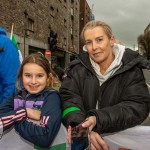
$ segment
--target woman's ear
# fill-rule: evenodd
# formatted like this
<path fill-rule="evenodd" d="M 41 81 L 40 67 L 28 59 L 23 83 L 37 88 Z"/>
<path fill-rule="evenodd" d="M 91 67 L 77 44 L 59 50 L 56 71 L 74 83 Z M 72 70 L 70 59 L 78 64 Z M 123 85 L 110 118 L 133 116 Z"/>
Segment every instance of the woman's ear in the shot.
<path fill-rule="evenodd" d="M 116 36 L 112 35 L 110 41 L 111 46 L 113 47 L 115 42 L 115 37 Z"/>

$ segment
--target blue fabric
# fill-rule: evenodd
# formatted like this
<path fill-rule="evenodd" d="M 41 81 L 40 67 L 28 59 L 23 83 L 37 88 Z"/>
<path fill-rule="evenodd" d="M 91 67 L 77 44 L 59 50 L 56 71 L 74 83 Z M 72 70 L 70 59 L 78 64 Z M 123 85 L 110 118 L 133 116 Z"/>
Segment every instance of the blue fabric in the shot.
<path fill-rule="evenodd" d="M 6 36 L 6 30 L 1 27 L 0 28 L 0 62 L 0 104 L 8 97 L 14 92 L 15 88 L 16 81 L 16 77 L 18 72 L 18 70 L 20 66 L 19 55 L 18 51 L 15 46 L 13 42 Z"/>
<path fill-rule="evenodd" d="M 71 150 L 83 150 L 87 148 L 88 148 L 89 144 L 88 137 L 84 138 L 72 138 Z"/>

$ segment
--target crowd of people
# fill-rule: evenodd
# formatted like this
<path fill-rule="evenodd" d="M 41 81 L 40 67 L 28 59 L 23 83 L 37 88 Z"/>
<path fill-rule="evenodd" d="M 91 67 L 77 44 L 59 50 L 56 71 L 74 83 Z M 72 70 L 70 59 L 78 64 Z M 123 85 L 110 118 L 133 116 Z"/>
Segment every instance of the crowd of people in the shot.
<path fill-rule="evenodd" d="M 20 136 L 26 140 L 40 147 L 49 147 L 57 135 L 62 121 L 68 131 L 67 136 L 67 141 L 72 145 L 72 150 L 83 150 L 87 148 L 87 145 L 92 150 L 108 150 L 107 145 L 101 136 L 102 133 L 107 133 L 120 131 L 140 124 L 145 120 L 149 113 L 150 109 L 150 97 L 142 69 L 150 69 L 150 62 L 136 52 L 122 45 L 115 43 L 115 37 L 110 26 L 106 23 L 101 21 L 89 21 L 84 27 L 81 34 L 82 39 L 85 44 L 83 48 L 83 52 L 76 57 L 78 58 L 69 64 L 65 71 L 55 63 L 51 68 L 47 59 L 42 55 L 38 53 L 28 55 L 20 65 L 17 51 L 14 46 L 6 35 L 6 31 L 0 27 L 0 104 L 0 129 L 1 134 L 11 127 L 13 126 Z M 88 138 L 88 144 L 78 137 L 84 132 Z M 58 91 L 53 88 L 59 81 L 61 84 L 59 91 Z M 72 136 L 75 135 L 75 131 L 79 131 L 78 132 L 74 142 Z M 7 56 L 10 51 L 15 54 Z M 88 135 L 86 134 L 88 130 Z"/>

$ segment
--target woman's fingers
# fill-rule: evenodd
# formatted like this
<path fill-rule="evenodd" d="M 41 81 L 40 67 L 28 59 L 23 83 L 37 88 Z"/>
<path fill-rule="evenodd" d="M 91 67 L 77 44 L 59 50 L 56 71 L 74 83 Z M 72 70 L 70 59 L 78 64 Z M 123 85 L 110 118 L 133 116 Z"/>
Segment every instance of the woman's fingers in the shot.
<path fill-rule="evenodd" d="M 105 142 L 97 132 L 92 131 L 90 134 L 91 148 L 91 150 L 108 150 L 108 148 Z"/>
<path fill-rule="evenodd" d="M 91 147 L 90 150 L 103 150 L 100 146 L 98 149 L 91 143 Z"/>
<path fill-rule="evenodd" d="M 82 127 L 84 128 L 88 127 L 90 132 L 91 132 L 94 127 L 96 124 L 96 117 L 94 116 L 90 116 L 90 118 L 89 116 L 83 124 L 82 122 Z"/>

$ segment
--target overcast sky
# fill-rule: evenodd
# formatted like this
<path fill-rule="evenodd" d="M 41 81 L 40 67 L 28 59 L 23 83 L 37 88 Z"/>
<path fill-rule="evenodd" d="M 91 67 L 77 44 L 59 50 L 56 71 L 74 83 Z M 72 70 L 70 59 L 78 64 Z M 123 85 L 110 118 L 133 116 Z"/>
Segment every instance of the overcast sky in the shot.
<path fill-rule="evenodd" d="M 87 1 L 91 9 L 93 3 L 93 13 L 95 16 L 95 20 L 99 20 L 103 21 L 107 23 L 112 27 L 113 33 L 117 39 L 121 40 L 127 47 L 134 48 L 134 44 L 136 48 L 137 46 L 137 37 L 141 34 L 143 34 L 144 30 L 148 25 L 150 22 L 150 0 L 87 0 Z"/>

